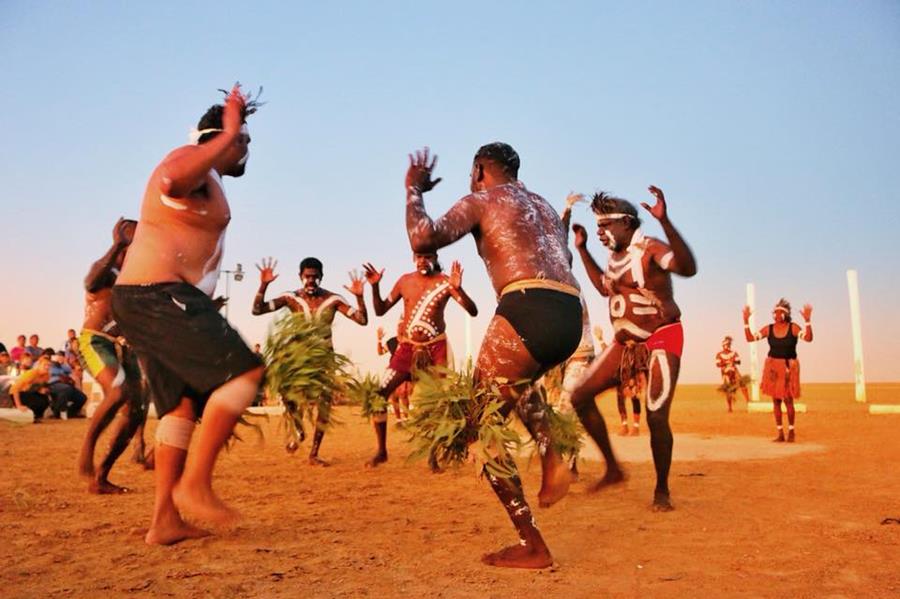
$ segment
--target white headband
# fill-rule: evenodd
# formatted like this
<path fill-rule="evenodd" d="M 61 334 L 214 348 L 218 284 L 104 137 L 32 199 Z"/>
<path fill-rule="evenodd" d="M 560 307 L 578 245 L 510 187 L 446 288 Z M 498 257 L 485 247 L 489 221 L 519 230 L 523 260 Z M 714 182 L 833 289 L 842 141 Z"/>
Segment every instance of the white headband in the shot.
<path fill-rule="evenodd" d="M 208 133 L 219 132 L 223 131 L 223 129 L 217 128 L 210 128 L 199 130 L 196 128 L 192 128 L 189 133 L 189 142 L 194 145 L 199 144 L 199 138 Z"/>
<path fill-rule="evenodd" d="M 774 312 L 781 311 L 786 313 L 790 313 L 790 311 L 789 309 L 782 306 L 776 306 L 773 311 Z"/>
<path fill-rule="evenodd" d="M 627 217 L 632 217 L 632 215 L 624 213 L 604 213 L 602 214 L 597 214 L 596 219 L 598 223 L 609 220 L 616 220 L 621 219 Z"/>
<path fill-rule="evenodd" d="M 224 131 L 224 129 L 218 128 L 207 128 L 199 131 L 197 128 L 192 128 L 189 134 L 189 140 L 191 144 L 196 145 L 199 143 L 199 138 L 205 134 Z M 246 135 L 249 135 L 249 130 L 247 124 L 243 123 L 241 127 L 240 132 Z"/>

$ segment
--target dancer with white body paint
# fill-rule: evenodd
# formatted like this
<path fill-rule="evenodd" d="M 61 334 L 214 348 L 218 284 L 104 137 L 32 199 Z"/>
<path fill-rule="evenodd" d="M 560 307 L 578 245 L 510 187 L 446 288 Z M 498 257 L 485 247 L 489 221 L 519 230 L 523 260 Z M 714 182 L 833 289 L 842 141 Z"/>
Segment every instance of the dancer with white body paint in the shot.
<path fill-rule="evenodd" d="M 426 211 L 422 194 L 431 190 L 441 179 L 431 179 L 436 157 L 429 162 L 428 148 L 411 156 L 406 178 L 407 197 L 406 212 L 407 232 L 414 252 L 436 251 L 472 233 L 498 299 L 498 307 L 488 327 L 476 361 L 475 382 L 498 383 L 509 411 L 514 409 L 521 416 L 541 455 L 543 481 L 538 500 L 543 507 L 552 505 L 564 497 L 572 480 L 568 467 L 554 447 L 547 408 L 533 384 L 545 372 L 569 358 L 576 349 L 582 336 L 582 306 L 577 282 L 571 272 L 572 256 L 566 246 L 566 232 L 558 214 L 546 200 L 529 190 L 518 180 L 519 156 L 510 145 L 498 142 L 482 146 L 474 157 L 470 180 L 471 193 L 458 201 L 445 215 L 433 221 Z M 535 523 L 517 474 L 503 480 L 485 470 L 485 474 L 517 531 L 520 543 L 482 557 L 483 562 L 500 567 L 543 568 L 552 565 L 552 556 Z M 503 465 L 515 474 L 515 462 Z"/>
<path fill-rule="evenodd" d="M 125 342 L 113 317 L 111 303 L 112 289 L 134 235 L 137 222 L 120 218 L 113 228 L 113 244 L 105 254 L 93 264 L 85 280 L 85 315 L 76 350 L 78 359 L 82 366 L 103 389 L 103 400 L 93 413 L 78 459 L 78 472 L 89 479 L 88 491 L 97 494 L 115 494 L 128 492 L 127 488 L 112 484 L 108 479 L 109 472 L 132 438 L 139 432 L 140 457 L 145 461 L 153 456 L 143 456 L 143 426 L 147 414 L 142 386 L 140 369 L 132 348 Z M 94 453 L 98 438 L 118 414 L 120 418 L 106 457 L 102 461 L 99 469 L 94 466 Z"/>
<path fill-rule="evenodd" d="M 477 316 L 477 308 L 474 302 L 461 287 L 463 270 L 458 261 L 452 264 L 450 277 L 442 273 L 436 252 L 426 251 L 413 254 L 416 270 L 400 277 L 386 298 L 381 298 L 379 285 L 384 273 L 383 269 L 379 270 L 370 263 L 364 265 L 366 278 L 371 285 L 374 311 L 377 316 L 382 316 L 402 299 L 403 303 L 403 314 L 398 326 L 398 345 L 392 356 L 383 378 L 379 393 L 387 400 L 399 386 L 411 380 L 414 369 L 447 365 L 447 341 L 444 311 L 451 297 L 472 316 Z M 367 462 L 367 466 L 374 467 L 388 460 L 386 444 L 387 424 L 387 410 L 372 417 L 377 441 L 377 453 Z M 432 470 L 437 470 L 436 462 L 431 461 Z"/>
<path fill-rule="evenodd" d="M 657 478 L 653 504 L 655 511 L 673 510 L 668 485 L 673 443 L 669 414 L 679 371 L 683 340 L 679 309 L 673 298 L 671 273 L 691 278 L 697 271 L 696 262 L 690 249 L 668 218 L 665 199 L 661 189 L 652 186 L 648 189 L 657 198 L 654 206 L 642 205 L 661 225 L 670 244 L 642 235 L 637 209 L 627 201 L 602 193 L 595 194 L 591 205 L 598 222 L 598 237 L 610 252 L 606 273 L 601 269 L 587 249 L 587 233 L 581 225 L 574 225 L 575 243 L 592 283 L 604 297 L 609 297 L 609 311 L 616 338 L 592 364 L 586 376 L 572 395 L 573 405 L 583 425 L 600 449 L 606 461 L 607 471 L 594 490 L 623 481 L 624 475 L 613 453 L 605 423 L 595 403 L 595 396 L 607 389 L 647 373 L 647 421 L 651 436 L 651 445 Z"/>
<path fill-rule="evenodd" d="M 745 399 L 749 404 L 749 393 L 746 385 L 738 367 L 741 362 L 739 354 L 732 347 L 732 337 L 726 336 L 722 342 L 722 350 L 715 355 L 716 365 L 719 369 L 723 384 L 720 389 L 724 389 L 729 414 L 733 412 L 734 396 L 734 391 L 740 389 Z"/>
<path fill-rule="evenodd" d="M 804 322 L 803 327 L 791 321 L 791 304 L 782 297 L 773 310 L 774 323 L 762 327 L 756 334 L 751 331 L 749 321 L 751 310 L 749 306 L 745 306 L 743 310 L 744 333 L 747 343 L 767 339 L 770 349 L 763 368 L 761 387 L 761 391 L 773 398 L 773 409 L 778 433 L 775 442 L 795 442 L 795 417 L 794 400 L 800 397 L 800 365 L 797 358 L 796 347 L 799 340 L 810 342 L 814 339 L 811 323 L 812 305 L 806 304 L 801 311 Z M 781 403 L 784 403 L 788 418 L 788 437 L 784 436 Z"/>
<path fill-rule="evenodd" d="M 396 421 L 395 426 L 401 428 L 404 426 L 409 417 L 410 406 L 409 399 L 411 392 L 411 382 L 407 381 L 399 385 L 395 391 L 390 395 L 389 400 L 393 409 Z M 382 327 L 378 327 L 376 332 L 377 342 L 377 354 L 381 356 L 388 353 L 392 358 L 399 345 L 398 337 L 395 335 L 385 341 L 384 338 L 385 334 Z"/>
<path fill-rule="evenodd" d="M 350 273 L 351 285 L 343 287 L 356 298 L 356 308 L 351 307 L 343 297 L 320 286 L 323 276 L 323 263 L 315 257 L 309 257 L 302 260 L 299 267 L 299 277 L 303 288 L 279 296 L 269 301 L 264 300 L 267 287 L 279 276 L 274 272 L 277 262 L 270 257 L 256 267 L 260 272 L 260 286 L 253 303 L 252 311 L 253 315 L 262 315 L 285 308 L 294 313 L 302 313 L 307 320 L 315 320 L 325 323 L 329 326 L 329 344 L 331 340 L 330 333 L 336 314 L 340 314 L 363 327 L 368 323 L 367 309 L 363 298 L 364 280 L 354 272 Z M 317 424 L 308 461 L 309 465 L 328 466 L 318 455 L 328 422 L 328 415 L 319 413 L 317 417 Z M 288 451 L 297 451 L 297 440 L 291 440 L 287 447 Z M 334 398 L 327 398 L 329 402 Z"/>
<path fill-rule="evenodd" d="M 197 144 L 180 147 L 169 154 L 153 171 L 145 191 L 136 233 L 112 293 L 112 309 L 119 326 L 141 360 L 160 420 L 156 430 L 156 487 L 153 518 L 145 539 L 148 544 L 169 544 L 209 534 L 185 522 L 182 516 L 217 525 L 234 523 L 238 515 L 212 491 L 212 475 L 217 456 L 247 406 L 251 405 L 263 376 L 263 365 L 234 328 L 220 315 L 212 298 L 224 246 L 224 235 L 231 216 L 221 177 L 244 175 L 251 139 L 244 120 L 260 105 L 244 95 L 236 84 L 222 105 L 212 106 L 200 120 Z M 184 467 L 195 423 L 202 414 L 202 424 L 193 459 Z"/>

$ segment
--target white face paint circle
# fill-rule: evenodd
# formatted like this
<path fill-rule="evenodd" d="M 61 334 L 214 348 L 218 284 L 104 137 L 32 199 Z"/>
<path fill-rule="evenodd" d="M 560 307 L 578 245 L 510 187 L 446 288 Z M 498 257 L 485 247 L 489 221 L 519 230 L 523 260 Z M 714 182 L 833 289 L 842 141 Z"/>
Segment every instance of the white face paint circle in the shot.
<path fill-rule="evenodd" d="M 609 307 L 610 316 L 614 318 L 620 318 L 625 314 L 626 302 L 623 295 L 619 294 L 620 295 L 615 295 L 610 298 Z"/>

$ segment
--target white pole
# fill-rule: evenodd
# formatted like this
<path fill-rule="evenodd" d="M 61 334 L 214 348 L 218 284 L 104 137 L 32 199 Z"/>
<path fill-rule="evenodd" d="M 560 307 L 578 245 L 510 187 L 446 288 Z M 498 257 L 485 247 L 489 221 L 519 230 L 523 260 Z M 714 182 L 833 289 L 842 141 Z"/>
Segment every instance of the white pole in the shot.
<path fill-rule="evenodd" d="M 850 304 L 852 335 L 854 359 L 855 398 L 857 402 L 866 403 L 866 398 L 863 353 L 861 327 L 860 304 L 857 270 L 847 270 L 847 278 Z"/>
<path fill-rule="evenodd" d="M 749 345 L 750 357 L 751 397 L 752 401 L 756 402 L 760 401 L 758 356 L 756 342 Z M 753 283 L 747 283 L 746 288 L 746 301 L 751 310 L 751 314 L 749 320 L 749 324 L 751 331 L 756 332 L 756 328 L 754 320 L 755 310 L 755 287 Z"/>
<path fill-rule="evenodd" d="M 467 313 L 465 316 L 465 354 L 466 358 L 465 367 L 467 370 L 472 364 L 472 317 Z"/>

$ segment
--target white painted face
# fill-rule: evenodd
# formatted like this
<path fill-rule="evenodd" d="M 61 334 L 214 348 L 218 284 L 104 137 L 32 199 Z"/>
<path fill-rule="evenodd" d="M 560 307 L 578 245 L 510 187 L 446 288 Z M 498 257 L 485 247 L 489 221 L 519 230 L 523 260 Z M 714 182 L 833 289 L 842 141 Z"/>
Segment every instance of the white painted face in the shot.
<path fill-rule="evenodd" d="M 604 246 L 613 251 L 618 249 L 616 241 L 614 236 L 608 229 L 604 229 L 599 232 L 600 239 Z"/>
<path fill-rule="evenodd" d="M 414 254 L 414 261 L 417 271 L 421 274 L 427 276 L 433 273 L 435 268 L 434 266 L 434 262 L 437 258 L 437 256 L 433 254 Z"/>

